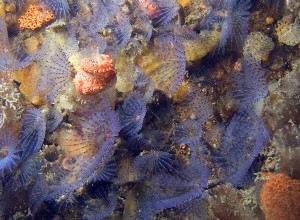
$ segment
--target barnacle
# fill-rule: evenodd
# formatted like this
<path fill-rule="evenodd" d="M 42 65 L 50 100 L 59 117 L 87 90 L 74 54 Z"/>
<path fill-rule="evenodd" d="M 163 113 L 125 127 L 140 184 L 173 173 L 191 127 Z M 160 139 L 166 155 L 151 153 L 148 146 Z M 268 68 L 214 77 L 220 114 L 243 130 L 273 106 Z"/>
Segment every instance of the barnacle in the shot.
<path fill-rule="evenodd" d="M 59 148 L 53 145 L 45 145 L 45 149 L 44 147 L 42 154 L 43 152 L 43 158 L 44 156 L 45 160 L 51 163 L 56 161 L 60 158 L 61 152 Z"/>
<path fill-rule="evenodd" d="M 121 133 L 125 135 L 126 136 L 132 136 L 140 131 L 142 127 L 144 118 L 146 113 L 146 104 L 142 96 L 139 92 L 133 92 L 128 95 L 123 104 L 119 114 L 121 127 Z"/>
<path fill-rule="evenodd" d="M 48 6 L 43 3 L 38 3 L 30 5 L 29 6 L 29 7 L 25 14 L 21 16 L 18 20 L 19 25 L 21 30 L 28 29 L 34 30 L 43 26 L 43 25 L 48 23 L 55 19 L 55 16 L 52 11 L 47 8 L 47 7 Z"/>
<path fill-rule="evenodd" d="M 291 46 L 295 46 L 300 43 L 300 38 L 299 34 L 300 30 L 300 23 L 299 19 L 296 19 L 294 23 L 289 23 L 289 22 L 282 19 L 282 20 L 278 22 L 278 26 L 276 30 L 277 35 L 278 37 L 278 41 L 287 45 Z"/>
<path fill-rule="evenodd" d="M 0 145 L 1 143 L 0 150 L 0 178 L 3 178 L 10 174 L 12 174 L 15 170 L 17 166 L 20 161 L 20 152 L 21 151 L 16 148 L 17 144 L 17 140 L 15 139 L 7 128 L 1 128 L 0 133 Z"/>
<path fill-rule="evenodd" d="M 252 207 L 252 205 L 244 201 L 247 200 L 246 193 L 236 189 L 230 184 L 223 184 L 213 188 L 213 189 L 209 191 L 209 195 L 208 200 L 215 217 L 221 219 L 254 219 L 257 215 L 257 209 Z M 220 209 L 220 205 L 225 208 Z"/>
<path fill-rule="evenodd" d="M 274 48 L 274 44 L 271 38 L 261 32 L 251 32 L 248 36 L 245 42 L 245 44 L 243 49 L 244 51 L 244 55 L 248 56 L 251 55 L 254 57 L 257 62 L 260 62 L 264 56 L 268 55 L 270 51 L 272 51 Z"/>

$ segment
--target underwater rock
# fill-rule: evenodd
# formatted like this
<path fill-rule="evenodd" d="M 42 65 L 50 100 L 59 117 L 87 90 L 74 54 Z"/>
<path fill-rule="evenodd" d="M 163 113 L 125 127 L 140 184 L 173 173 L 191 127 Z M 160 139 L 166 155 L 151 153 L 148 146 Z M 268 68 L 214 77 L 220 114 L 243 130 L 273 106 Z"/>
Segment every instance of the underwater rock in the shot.
<path fill-rule="evenodd" d="M 280 159 L 279 166 L 280 171 L 292 177 L 296 178 L 300 177 L 299 169 L 297 168 L 299 163 L 299 159 L 297 159 L 299 155 L 299 143 L 298 139 L 299 131 L 299 125 L 298 110 L 299 102 L 294 100 L 298 100 L 299 92 L 299 81 L 294 79 L 299 78 L 300 70 L 300 65 L 298 60 L 294 66 L 293 70 L 280 80 L 274 92 L 266 99 L 265 106 L 264 117 L 268 126 L 273 132 L 273 137 L 271 141 L 272 146 L 274 146 L 276 151 L 278 152 L 277 155 Z M 280 115 L 280 117 L 276 116 Z"/>
<path fill-rule="evenodd" d="M 299 19 L 296 19 L 293 24 L 291 21 L 291 18 L 285 17 L 283 19 L 278 22 L 278 26 L 276 30 L 277 35 L 278 37 L 278 41 L 287 45 L 292 46 L 296 46 L 300 41 L 300 24 Z"/>
<path fill-rule="evenodd" d="M 208 191 L 209 196 L 208 199 L 211 208 L 213 212 L 214 218 L 225 219 L 239 220 L 248 219 L 255 219 L 257 220 L 262 219 L 262 213 L 259 213 L 259 209 L 256 207 L 251 207 L 252 204 L 248 204 L 247 199 L 247 193 L 241 190 L 234 189 L 230 184 L 225 184 L 227 185 L 218 186 Z"/>

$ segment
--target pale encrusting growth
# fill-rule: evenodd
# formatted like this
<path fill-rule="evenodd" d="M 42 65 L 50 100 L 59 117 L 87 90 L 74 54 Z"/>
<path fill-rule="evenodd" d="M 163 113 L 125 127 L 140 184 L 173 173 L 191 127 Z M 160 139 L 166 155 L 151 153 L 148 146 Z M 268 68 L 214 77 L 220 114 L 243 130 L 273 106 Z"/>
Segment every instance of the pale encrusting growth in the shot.
<path fill-rule="evenodd" d="M 9 77 L 9 73 L 7 72 L 3 72 L 3 74 L 0 74 L 0 98 L 1 102 L 0 107 L 0 127 L 2 127 L 5 123 L 8 117 L 10 117 L 11 113 L 12 112 L 17 113 L 17 111 L 21 111 L 22 106 L 19 104 L 20 93 L 17 88 L 13 85 L 13 83 Z"/>

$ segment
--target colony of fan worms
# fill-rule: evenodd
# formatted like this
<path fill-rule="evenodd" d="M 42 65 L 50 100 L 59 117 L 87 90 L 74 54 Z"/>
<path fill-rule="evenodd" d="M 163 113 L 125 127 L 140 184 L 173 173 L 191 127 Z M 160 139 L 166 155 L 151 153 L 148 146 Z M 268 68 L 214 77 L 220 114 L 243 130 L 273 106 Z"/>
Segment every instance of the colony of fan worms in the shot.
<path fill-rule="evenodd" d="M 213 208 L 222 192 L 229 197 L 238 198 L 241 192 L 255 186 L 253 173 L 262 171 L 262 165 L 257 161 L 261 152 L 271 139 L 271 132 L 278 131 L 262 120 L 261 102 L 270 98 L 268 88 L 271 80 L 261 62 L 268 59 L 268 53 L 273 49 L 272 40 L 259 56 L 249 43 L 249 18 L 254 5 L 261 4 L 273 12 L 277 7 L 266 1 L 236 0 L 73 0 L 16 0 L 3 3 L 4 12 L 0 18 L 0 98 L 2 103 L 0 114 L 0 215 L 6 218 L 14 216 L 51 219 L 58 214 L 67 219 L 153 219 L 163 217 L 173 219 L 227 219 L 232 207 L 228 205 L 221 214 Z M 272 207 L 265 197 L 270 197 L 268 190 L 262 197 L 266 218 L 271 218 Z M 240 217 L 263 216 L 253 208 L 251 212 L 240 207 Z M 270 107 L 264 114 L 269 122 L 272 111 Z M 298 30 L 296 21 L 289 29 Z M 17 201 L 13 199 L 17 193 L 19 197 Z M 262 35 L 252 33 L 255 38 Z"/>

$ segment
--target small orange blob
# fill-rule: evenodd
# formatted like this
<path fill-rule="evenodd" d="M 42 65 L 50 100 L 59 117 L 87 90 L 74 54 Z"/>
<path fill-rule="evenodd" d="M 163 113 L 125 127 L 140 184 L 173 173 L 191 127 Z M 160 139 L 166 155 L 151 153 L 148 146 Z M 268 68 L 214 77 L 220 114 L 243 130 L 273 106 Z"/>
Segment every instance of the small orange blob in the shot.
<path fill-rule="evenodd" d="M 50 22 L 55 19 L 55 16 L 52 11 L 48 9 L 47 5 L 46 5 L 42 3 L 37 3 L 35 4 L 29 5 L 29 7 L 25 14 L 21 16 L 18 20 L 18 22 L 20 26 L 20 30 L 29 29 L 34 30 L 41 27 L 45 24 Z"/>
<path fill-rule="evenodd" d="M 159 9 L 155 3 L 151 3 L 154 1 L 148 0 L 139 0 L 140 3 L 145 10 L 145 11 L 149 17 L 150 16 L 155 15 L 159 10 Z"/>
<path fill-rule="evenodd" d="M 189 3 L 190 4 L 191 1 L 189 0 L 178 0 L 178 2 L 182 7 L 186 7 Z"/>
<path fill-rule="evenodd" d="M 265 182 L 260 193 L 261 205 L 265 215 L 265 220 L 281 220 L 285 219 L 292 220 L 300 220 L 300 181 L 295 179 L 291 179 L 291 178 L 283 174 L 277 174 Z"/>
<path fill-rule="evenodd" d="M 12 2 L 8 4 L 5 9 L 7 13 L 8 12 L 11 13 L 15 12 L 16 8 L 16 6 L 14 2 Z"/>
<path fill-rule="evenodd" d="M 147 14 L 150 16 L 156 14 L 158 10 L 157 6 L 154 4 L 150 4 L 147 8 Z"/>
<path fill-rule="evenodd" d="M 96 61 L 91 59 L 86 58 L 82 60 L 80 66 L 83 71 L 76 74 L 74 80 L 76 91 L 81 94 L 88 95 L 92 94 L 96 94 L 113 86 L 116 82 L 116 70 L 114 66 L 113 60 L 107 55 L 101 54 L 100 59 Z"/>

